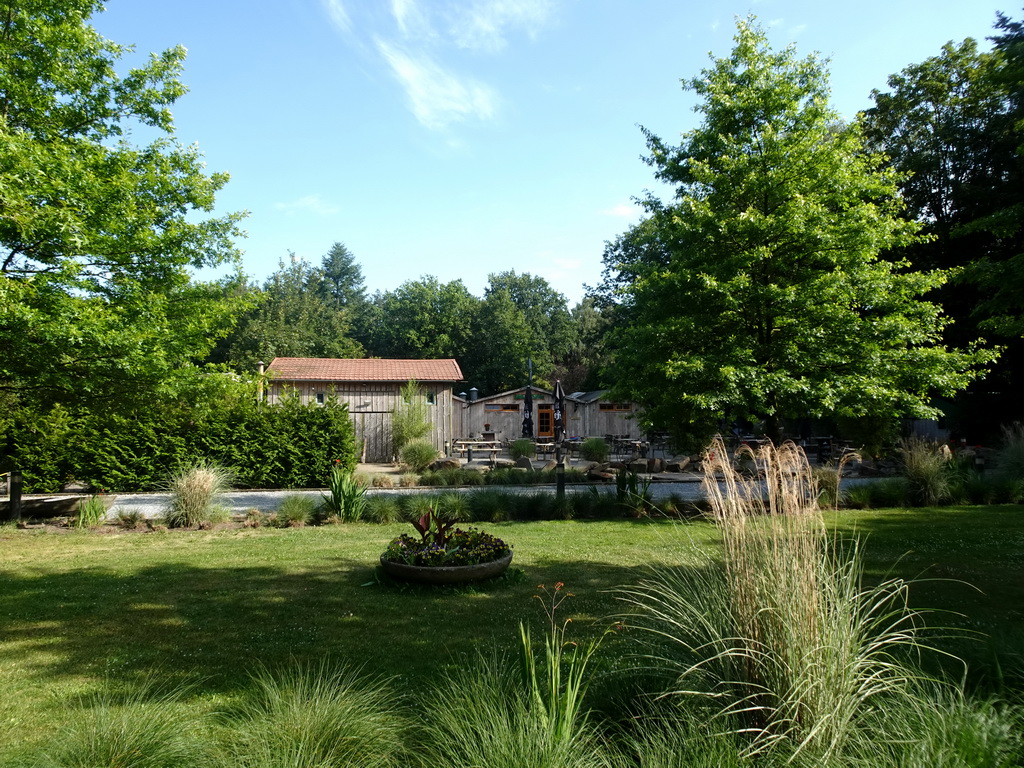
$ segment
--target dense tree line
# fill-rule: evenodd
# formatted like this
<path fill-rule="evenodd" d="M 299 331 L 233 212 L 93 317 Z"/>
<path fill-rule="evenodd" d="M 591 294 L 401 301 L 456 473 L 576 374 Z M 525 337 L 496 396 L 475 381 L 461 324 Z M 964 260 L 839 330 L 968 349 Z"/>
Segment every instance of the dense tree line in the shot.
<path fill-rule="evenodd" d="M 396 288 L 367 296 L 360 267 L 349 249 L 336 242 L 317 267 L 294 257 L 260 286 L 244 286 L 250 305 L 231 332 L 210 356 L 211 362 L 228 364 L 240 373 L 255 371 L 258 361 L 270 362 L 274 357 L 372 357 L 402 359 L 456 358 L 463 370 L 466 388 L 476 387 L 482 395 L 493 394 L 527 384 L 531 361 L 534 381 L 538 386 L 552 386 L 558 378 L 569 391 L 598 388 L 605 313 L 589 298 L 570 310 L 568 300 L 542 277 L 511 271 L 492 274 L 482 297 L 473 296 L 460 280 L 443 283 L 431 275 L 407 281 Z"/>

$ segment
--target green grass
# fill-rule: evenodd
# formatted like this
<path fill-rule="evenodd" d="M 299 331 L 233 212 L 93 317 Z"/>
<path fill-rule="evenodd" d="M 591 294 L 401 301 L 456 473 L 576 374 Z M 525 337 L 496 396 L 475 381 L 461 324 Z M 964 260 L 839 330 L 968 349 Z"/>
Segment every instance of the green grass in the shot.
<path fill-rule="evenodd" d="M 117 686 L 128 693 L 143 690 L 156 672 L 167 687 L 191 686 L 193 707 L 215 710 L 231 705 L 251 684 L 252 672 L 329 658 L 361 667 L 366 673 L 395 677 L 399 688 L 409 690 L 481 650 L 515 652 L 520 621 L 541 635 L 545 619 L 534 599 L 538 584 L 565 583 L 575 596 L 568 607 L 576 637 L 596 637 L 610 625 L 610 616 L 622 610 L 609 590 L 639 581 L 650 562 L 692 564 L 719 539 L 713 526 L 702 522 L 681 524 L 626 520 L 487 524 L 485 528 L 514 546 L 513 577 L 459 590 L 377 584 L 374 565 L 385 544 L 408 525 L 341 525 L 318 528 L 102 534 L 79 532 L 53 534 L 0 528 L 0 581 L 0 745 L 39 746 L 61 727 L 69 702 Z M 1023 691 L 1024 606 L 1024 506 L 848 512 L 830 514 L 827 519 L 840 530 L 866 536 L 864 551 L 867 577 L 876 581 L 890 576 L 936 578 L 911 587 L 913 605 L 960 613 L 934 615 L 929 623 L 984 631 L 993 637 L 971 641 L 938 639 L 970 661 L 969 680 L 982 687 L 1004 684 Z M 602 645 L 601 656 L 614 656 L 619 645 L 615 637 Z"/>

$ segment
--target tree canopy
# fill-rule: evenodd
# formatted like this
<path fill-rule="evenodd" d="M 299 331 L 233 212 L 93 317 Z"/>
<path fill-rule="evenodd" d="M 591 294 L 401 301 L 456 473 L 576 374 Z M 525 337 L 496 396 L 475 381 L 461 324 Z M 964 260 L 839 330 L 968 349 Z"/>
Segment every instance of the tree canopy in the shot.
<path fill-rule="evenodd" d="M 767 434 L 778 440 L 784 419 L 812 415 L 877 416 L 928 416 L 936 413 L 930 402 L 935 393 L 952 393 L 968 385 L 989 353 L 946 349 L 939 341 L 945 321 L 939 307 L 921 298 L 947 278 L 941 270 L 922 272 L 878 258 L 879 253 L 915 242 L 918 225 L 901 216 L 896 173 L 883 167 L 881 158 L 866 151 L 858 125 L 844 125 L 829 105 L 826 67 L 814 55 L 800 60 L 792 47 L 773 52 L 761 30 L 749 20 L 738 23 L 734 50 L 684 85 L 700 97 L 701 124 L 674 147 L 645 130 L 654 175 L 677 189 L 669 204 L 649 196 L 645 203 L 649 216 L 606 250 L 606 289 L 619 304 L 623 318 L 614 334 L 613 376 L 618 393 L 641 404 L 649 421 L 703 438 L 725 418 L 763 420 Z"/>
<path fill-rule="evenodd" d="M 176 143 L 170 107 L 186 90 L 178 78 L 186 52 L 180 47 L 151 55 L 148 63 L 118 76 L 115 65 L 129 49 L 101 37 L 87 22 L 102 7 L 98 0 L 41 0 L 32 3 L 4 2 L 0 8 L 0 347 L 0 391 L 23 402 L 124 404 L 171 381 L 189 369 L 229 327 L 237 305 L 228 286 L 196 283 L 191 276 L 193 268 L 237 264 L 238 214 L 201 218 L 213 209 L 215 193 L 228 181 L 225 174 L 206 174 L 198 149 Z M 132 126 L 142 125 L 161 136 L 143 147 L 128 140 Z"/>
<path fill-rule="evenodd" d="M 949 344 L 962 345 L 979 336 L 989 337 L 1004 349 L 987 377 L 971 386 L 952 411 L 955 430 L 980 441 L 998 434 L 1000 424 L 1024 416 L 1018 393 L 1024 383 L 1024 208 L 1024 155 L 1021 151 L 1020 132 L 1024 115 L 1024 35 L 1020 24 L 1000 15 L 992 51 L 982 51 L 973 39 L 947 44 L 935 55 L 888 78 L 888 90 L 872 92 L 874 106 L 861 116 L 869 146 L 888 155 L 890 167 L 900 172 L 899 189 L 907 204 L 906 216 L 918 222 L 929 238 L 886 254 L 892 260 L 908 260 L 918 268 L 952 269 L 952 280 L 934 294 L 953 320 L 943 332 Z"/>

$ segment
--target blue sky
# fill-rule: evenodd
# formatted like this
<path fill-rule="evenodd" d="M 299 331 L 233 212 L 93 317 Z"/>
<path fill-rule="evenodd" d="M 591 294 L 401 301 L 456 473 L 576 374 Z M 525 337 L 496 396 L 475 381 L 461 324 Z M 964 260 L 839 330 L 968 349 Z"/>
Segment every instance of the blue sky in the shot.
<path fill-rule="evenodd" d="M 218 211 L 247 210 L 244 271 L 262 282 L 291 251 L 317 265 L 334 241 L 345 242 L 362 268 L 369 291 L 392 290 L 405 281 L 432 274 L 444 282 L 461 278 L 472 293 L 482 295 L 489 273 L 514 269 L 543 276 L 574 303 L 600 279 L 603 245 L 640 218 L 632 199 L 655 187 L 639 125 L 671 141 L 698 125 L 693 98 L 679 84 L 731 50 L 735 17 L 754 13 L 777 47 L 794 42 L 802 55 L 816 51 L 829 58 L 834 106 L 846 118 L 869 106 L 871 88 L 884 89 L 887 76 L 937 53 L 943 42 L 990 36 L 997 9 L 1019 17 L 1016 7 L 988 6 L 985 0 L 911 0 L 703 2 L 688 0 L 173 0 L 107 0 L 107 10 L 92 20 L 101 35 L 136 47 L 137 57 L 182 43 L 189 51 L 183 80 L 191 90 L 174 108 L 179 140 L 199 144 L 210 170 L 227 171 L 233 178 L 218 199 Z"/>

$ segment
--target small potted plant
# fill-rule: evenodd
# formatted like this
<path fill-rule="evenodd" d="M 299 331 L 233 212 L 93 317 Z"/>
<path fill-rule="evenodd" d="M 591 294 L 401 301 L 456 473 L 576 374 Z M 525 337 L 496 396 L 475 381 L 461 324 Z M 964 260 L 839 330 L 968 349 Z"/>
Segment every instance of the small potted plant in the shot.
<path fill-rule="evenodd" d="M 512 549 L 501 539 L 473 528 L 456 528 L 454 521 L 445 521 L 438 517 L 435 507 L 431 506 L 428 512 L 412 523 L 420 535 L 418 539 L 408 534 L 403 534 L 392 540 L 380 558 L 381 567 L 386 574 L 402 580 L 436 584 L 450 584 L 481 580 L 502 574 L 512 560 Z"/>

